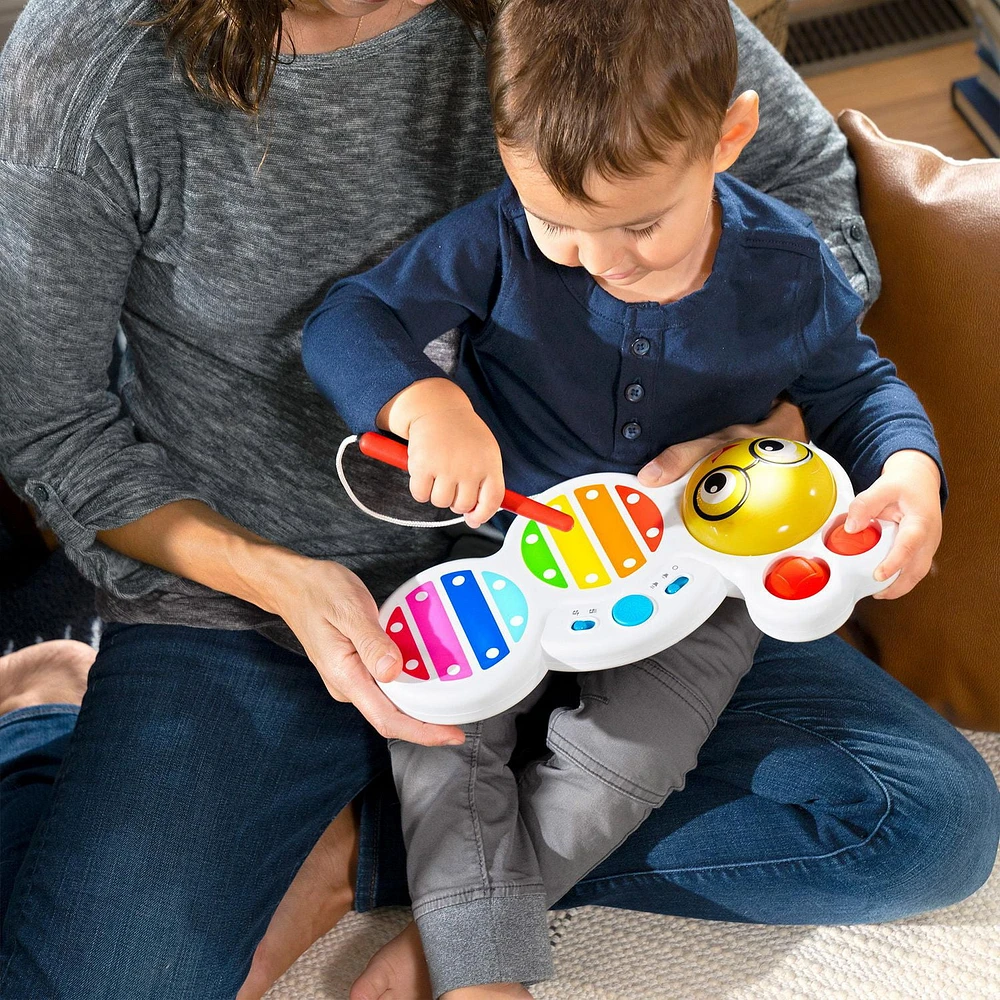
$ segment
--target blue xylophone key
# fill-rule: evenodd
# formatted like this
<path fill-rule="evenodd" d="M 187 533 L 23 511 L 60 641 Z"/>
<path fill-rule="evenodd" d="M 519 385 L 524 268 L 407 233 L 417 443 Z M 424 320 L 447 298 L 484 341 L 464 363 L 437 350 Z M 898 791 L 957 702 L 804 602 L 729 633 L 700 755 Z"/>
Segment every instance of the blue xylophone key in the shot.
<path fill-rule="evenodd" d="M 461 625 L 482 669 L 486 670 L 507 656 L 509 649 L 473 573 L 469 571 L 448 574 L 442 577 L 443 584 Z"/>

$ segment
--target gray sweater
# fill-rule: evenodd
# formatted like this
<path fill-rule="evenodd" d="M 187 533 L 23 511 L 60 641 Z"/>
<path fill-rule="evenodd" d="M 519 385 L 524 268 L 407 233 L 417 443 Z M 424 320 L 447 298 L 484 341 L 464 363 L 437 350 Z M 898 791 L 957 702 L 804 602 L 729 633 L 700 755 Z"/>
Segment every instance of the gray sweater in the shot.
<path fill-rule="evenodd" d="M 117 554 L 94 540 L 97 531 L 125 524 L 173 500 L 196 497 L 254 532 L 310 556 L 335 558 L 361 574 L 378 599 L 419 568 L 445 556 L 442 533 L 394 527 L 369 519 L 350 504 L 337 481 L 333 458 L 346 427 L 307 381 L 299 356 L 302 323 L 334 280 L 372 265 L 428 223 L 498 183 L 503 176 L 491 136 L 481 54 L 459 21 L 438 3 L 384 35 L 342 51 L 283 60 L 259 121 L 197 96 L 165 53 L 163 31 L 138 24 L 162 9 L 147 0 L 32 0 L 0 56 L 0 469 L 61 539 L 71 560 L 102 592 L 100 612 L 110 620 L 261 629 L 288 643 L 282 625 L 257 608 Z M 810 214 L 860 294 L 870 301 L 877 292 L 877 270 L 858 207 L 854 170 L 835 124 L 785 62 L 734 7 L 741 57 L 739 86 L 761 94 L 761 128 L 732 173 Z M 403 476 L 360 459 L 349 466 L 350 477 L 369 504 L 403 517 L 434 516 L 410 506 Z M 114 387 L 107 370 L 119 326 L 128 340 L 128 364 Z"/>

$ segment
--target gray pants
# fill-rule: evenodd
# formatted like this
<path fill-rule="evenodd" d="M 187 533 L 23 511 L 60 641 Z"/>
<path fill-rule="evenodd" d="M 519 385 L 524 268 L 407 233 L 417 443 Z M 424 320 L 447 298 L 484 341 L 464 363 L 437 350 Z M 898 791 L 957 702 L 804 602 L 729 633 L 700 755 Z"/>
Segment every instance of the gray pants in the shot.
<path fill-rule="evenodd" d="M 410 891 L 436 997 L 451 989 L 494 982 L 537 982 L 553 975 L 545 911 L 609 854 L 673 791 L 679 789 L 742 676 L 749 670 L 760 635 L 747 616 L 744 602 L 729 598 L 703 626 L 683 641 L 649 658 L 624 667 L 580 675 L 580 704 L 552 712 L 547 737 L 550 754 L 515 775 L 508 764 L 516 742 L 515 721 L 541 697 L 541 688 L 506 713 L 464 727 L 467 737 L 463 746 L 427 748 L 396 740 L 390 743 L 395 782 L 401 802 Z"/>

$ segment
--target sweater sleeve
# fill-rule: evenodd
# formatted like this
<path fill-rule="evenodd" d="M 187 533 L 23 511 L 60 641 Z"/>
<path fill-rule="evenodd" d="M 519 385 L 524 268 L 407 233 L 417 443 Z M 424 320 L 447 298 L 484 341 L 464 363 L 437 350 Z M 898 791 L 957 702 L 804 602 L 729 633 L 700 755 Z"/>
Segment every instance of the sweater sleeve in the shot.
<path fill-rule="evenodd" d="M 138 440 L 132 423 L 109 384 L 108 370 L 132 263 L 141 241 L 133 216 L 100 187 L 73 172 L 0 162 L 0 420 L 0 472 L 32 503 L 65 546 L 68 555 L 84 575 L 107 591 L 127 598 L 148 591 L 166 575 L 96 543 L 96 531 L 123 525 L 173 500 L 195 496 L 174 476 L 162 447 Z"/>
<path fill-rule="evenodd" d="M 787 390 L 792 401 L 801 407 L 811 437 L 846 467 L 857 492 L 867 488 L 879 477 L 885 460 L 896 451 L 912 449 L 927 453 L 937 464 L 942 476 L 941 498 L 944 503 L 947 493 L 940 451 L 929 419 L 914 392 L 898 377 L 892 361 L 880 356 L 873 340 L 861 332 L 857 320 L 862 304 L 826 247 L 820 243 L 819 273 L 810 285 L 813 291 L 802 326 L 805 357 L 802 373 Z"/>
<path fill-rule="evenodd" d="M 732 1 L 730 5 L 737 33 L 740 63 L 736 94 L 751 88 L 760 94 L 760 128 L 730 171 L 748 184 L 787 203 L 810 216 L 867 310 L 879 295 L 881 281 L 876 259 L 860 210 L 855 166 L 848 153 L 846 139 L 829 113 L 796 72 Z"/>
<path fill-rule="evenodd" d="M 338 282 L 304 325 L 302 351 L 305 370 L 321 392 L 356 433 L 374 429 L 377 414 L 390 399 L 417 380 L 447 376 L 423 351 L 432 340 L 472 319 L 485 321 L 498 289 L 500 269 L 500 244 L 497 193 L 493 192 L 443 218 L 403 245 L 377 266 L 364 273 Z"/>

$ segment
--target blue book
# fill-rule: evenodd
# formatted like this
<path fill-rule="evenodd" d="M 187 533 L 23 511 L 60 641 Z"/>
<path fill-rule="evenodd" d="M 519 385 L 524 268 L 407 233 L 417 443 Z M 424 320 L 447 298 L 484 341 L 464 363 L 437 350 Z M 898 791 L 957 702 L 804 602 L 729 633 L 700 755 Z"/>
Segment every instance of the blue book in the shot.
<path fill-rule="evenodd" d="M 980 65 L 977 74 L 977 78 L 981 86 L 985 88 L 993 97 L 1000 101 L 1000 67 L 996 58 L 990 50 L 980 45 L 976 50 Z"/>
<path fill-rule="evenodd" d="M 952 102 L 955 107 L 996 158 L 1000 156 L 1000 102 L 981 85 L 976 77 L 970 77 L 953 82 L 952 87 Z"/>

